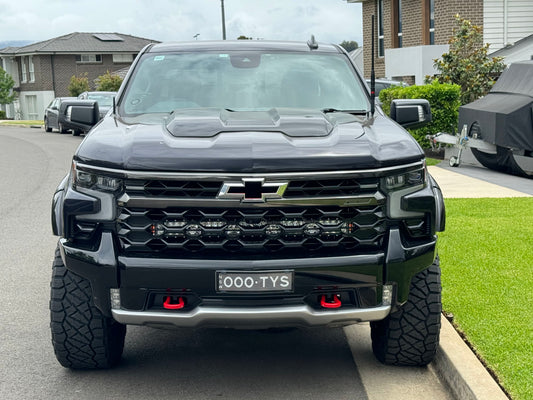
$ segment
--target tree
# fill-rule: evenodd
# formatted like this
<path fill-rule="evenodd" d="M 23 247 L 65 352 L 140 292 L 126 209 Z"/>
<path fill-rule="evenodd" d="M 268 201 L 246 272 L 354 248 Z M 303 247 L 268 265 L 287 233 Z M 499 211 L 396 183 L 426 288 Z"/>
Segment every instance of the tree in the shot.
<path fill-rule="evenodd" d="M 15 94 L 12 91 L 12 87 L 13 89 L 15 83 L 13 79 L 5 70 L 0 67 L 0 104 L 8 104 L 12 103 L 15 98 Z"/>
<path fill-rule="evenodd" d="M 80 74 L 80 76 L 79 77 L 73 76 L 71 77 L 70 82 L 68 86 L 68 90 L 71 97 L 76 97 L 83 92 L 88 91 L 89 89 L 89 84 L 88 80 L 87 73 L 83 73 L 85 74 Z"/>
<path fill-rule="evenodd" d="M 457 26 L 454 30 L 454 35 L 449 41 L 449 52 L 442 55 L 441 59 L 434 60 L 434 67 L 441 73 L 431 77 L 426 77 L 426 82 L 436 79 L 442 83 L 453 83 L 461 86 L 461 103 L 466 104 L 472 102 L 488 93 L 505 67 L 501 57 L 488 57 L 489 43 L 483 45 L 483 38 L 482 29 L 456 14 L 455 18 Z"/>
<path fill-rule="evenodd" d="M 96 90 L 101 91 L 118 91 L 121 85 L 123 80 L 120 76 L 111 74 L 108 70 L 104 75 L 99 76 L 96 80 L 97 86 Z"/>
<path fill-rule="evenodd" d="M 347 52 L 350 52 L 360 47 L 356 41 L 344 41 L 340 43 L 340 46 L 344 48 Z"/>

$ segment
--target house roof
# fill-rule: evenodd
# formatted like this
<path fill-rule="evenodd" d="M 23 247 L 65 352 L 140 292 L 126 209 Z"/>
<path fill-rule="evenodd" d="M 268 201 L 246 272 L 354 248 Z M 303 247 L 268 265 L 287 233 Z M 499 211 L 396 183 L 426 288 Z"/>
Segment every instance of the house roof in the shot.
<path fill-rule="evenodd" d="M 19 47 L 5 47 L 7 48 L 0 49 L 0 54 L 10 54 L 15 52 Z"/>
<path fill-rule="evenodd" d="M 129 53 L 134 52 L 138 52 L 145 46 L 151 43 L 159 43 L 159 41 L 118 33 L 109 33 L 75 32 L 69 34 L 17 48 L 8 48 L 0 50 L 0 53 L 16 55 L 32 54 L 69 53 L 117 53 L 124 52 Z"/>

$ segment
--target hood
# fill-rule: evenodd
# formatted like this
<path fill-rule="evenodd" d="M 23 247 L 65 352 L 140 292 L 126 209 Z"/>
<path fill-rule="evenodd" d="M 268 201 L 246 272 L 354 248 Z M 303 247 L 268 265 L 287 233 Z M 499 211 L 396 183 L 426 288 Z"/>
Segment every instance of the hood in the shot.
<path fill-rule="evenodd" d="M 176 112 L 163 121 L 148 123 L 135 123 L 108 115 L 88 134 L 78 149 L 75 158 L 83 163 L 118 169 L 145 171 L 206 172 L 226 172 L 249 173 L 350 170 L 386 167 L 420 160 L 425 156 L 417 143 L 405 130 L 384 116 L 378 114 L 374 119 L 342 113 L 324 114 L 316 111 L 292 110 L 287 112 L 282 110 L 234 112 L 207 110 L 192 112 Z"/>

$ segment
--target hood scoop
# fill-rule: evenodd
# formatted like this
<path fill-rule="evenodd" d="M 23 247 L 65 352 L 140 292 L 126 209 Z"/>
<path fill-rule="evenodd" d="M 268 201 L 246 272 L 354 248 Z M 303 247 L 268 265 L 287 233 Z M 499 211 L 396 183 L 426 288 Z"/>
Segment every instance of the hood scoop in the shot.
<path fill-rule="evenodd" d="M 204 109 L 196 109 L 176 110 L 171 113 L 166 123 L 166 130 L 175 137 L 213 137 L 224 132 L 275 132 L 282 133 L 290 137 L 323 137 L 329 135 L 335 126 L 328 117 L 318 110 L 300 109 L 282 109 L 274 108 L 262 111 L 236 111 L 214 108 L 206 108 Z"/>

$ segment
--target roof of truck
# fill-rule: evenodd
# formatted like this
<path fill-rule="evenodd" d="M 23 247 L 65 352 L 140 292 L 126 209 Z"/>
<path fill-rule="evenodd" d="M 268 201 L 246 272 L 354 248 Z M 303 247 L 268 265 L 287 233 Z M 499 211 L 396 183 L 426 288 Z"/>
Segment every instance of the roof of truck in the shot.
<path fill-rule="evenodd" d="M 280 51 L 303 52 L 310 52 L 315 51 L 319 52 L 340 53 L 343 51 L 337 46 L 332 44 L 320 43 L 315 43 L 319 46 L 315 49 L 306 42 L 280 41 L 246 40 L 235 40 L 231 41 L 201 41 L 179 42 L 173 42 L 154 44 L 146 52 L 175 52 L 184 51 L 191 52 L 198 51 L 202 52 L 207 51 L 232 51 L 236 50 L 263 51 Z"/>

